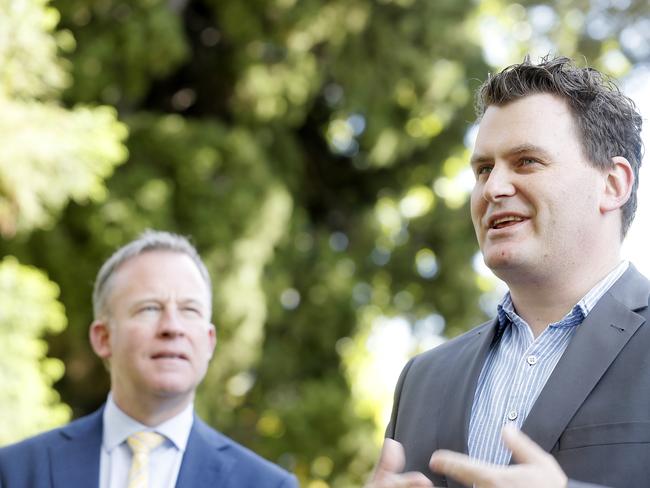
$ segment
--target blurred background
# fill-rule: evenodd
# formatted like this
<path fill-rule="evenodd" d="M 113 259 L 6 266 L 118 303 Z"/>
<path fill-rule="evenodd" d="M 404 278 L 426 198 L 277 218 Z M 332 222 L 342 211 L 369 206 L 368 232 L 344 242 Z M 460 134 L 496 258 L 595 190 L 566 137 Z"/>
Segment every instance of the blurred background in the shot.
<path fill-rule="evenodd" d="M 462 332 L 490 317 L 504 287 L 482 266 L 469 217 L 468 193 L 474 182 L 467 165 L 474 135 L 473 93 L 488 74 L 530 56 L 567 55 L 621 79 L 623 89 L 638 102 L 647 128 L 650 111 L 650 8 L 645 0 L 591 0 L 513 3 L 493 0 L 0 0 L 0 444 L 9 443 L 90 412 L 106 400 L 108 377 L 87 343 L 92 284 L 98 268 L 114 249 L 150 227 L 189 235 L 207 262 L 214 281 L 215 321 L 221 341 L 196 401 L 197 410 L 209 424 L 297 474 L 306 488 L 360 486 L 376 459 L 397 375 L 408 357 Z M 626 244 L 626 255 L 650 276 L 646 231 L 650 215 L 648 167 L 642 170 L 639 214 Z"/>

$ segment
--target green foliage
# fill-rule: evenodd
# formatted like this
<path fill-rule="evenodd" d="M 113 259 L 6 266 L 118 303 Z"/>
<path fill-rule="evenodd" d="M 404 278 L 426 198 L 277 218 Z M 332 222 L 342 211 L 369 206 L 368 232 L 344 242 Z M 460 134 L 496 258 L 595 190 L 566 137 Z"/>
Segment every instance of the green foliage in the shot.
<path fill-rule="evenodd" d="M 140 101 L 151 87 L 152 82 L 168 75 L 188 58 L 188 48 L 180 18 L 170 6 L 174 3 L 162 0 L 102 1 L 71 0 L 54 4 L 60 10 L 64 21 L 74 33 L 77 43 L 72 70 L 75 82 L 74 102 L 101 102 L 116 105 L 125 108 Z"/>
<path fill-rule="evenodd" d="M 45 357 L 48 348 L 45 340 L 40 338 L 45 333 L 59 333 L 66 327 L 66 319 L 64 307 L 57 299 L 59 292 L 58 286 L 49 280 L 43 272 L 31 267 L 20 265 L 13 257 L 5 257 L 0 263 L 0 341 L 3 345 L 3 353 L 0 357 L 0 387 L 3 393 L 3 400 L 0 404 L 0 416 L 3 420 L 0 432 L 0 445 L 19 440 L 26 436 L 63 424 L 70 418 L 70 409 L 60 402 L 60 397 L 52 388 L 53 383 L 63 375 L 64 366 L 61 360 Z"/>
<path fill-rule="evenodd" d="M 58 49 L 73 42 L 69 33 L 61 32 L 55 35 L 54 30 L 60 17 L 56 9 L 47 6 L 47 0 L 1 0 L 0 5 L 0 40 L 0 63 L 2 67 L 0 89 L 0 99 L 11 98 L 25 99 L 50 97 L 66 86 L 69 80 L 62 61 L 58 57 Z"/>
<path fill-rule="evenodd" d="M 624 50 L 612 37 L 593 39 L 586 32 L 592 15 L 605 15 L 584 1 L 582 18 L 569 3 L 431 0 L 172 0 L 55 0 L 52 5 L 61 13 L 60 32 L 54 33 L 56 10 L 43 4 L 4 2 L 15 33 L 19 11 L 30 11 L 42 39 L 33 56 L 46 57 L 26 80 L 38 80 L 42 91 L 3 89 L 14 120 L 0 114 L 0 127 L 12 135 L 21 170 L 0 161 L 0 217 L 5 229 L 45 227 L 0 244 L 0 250 L 42 268 L 59 284 L 70 325 L 63 334 L 48 338 L 51 353 L 66 362 L 66 374 L 55 386 L 78 416 L 105 401 L 108 379 L 87 345 L 92 281 L 100 263 L 117 247 L 150 226 L 190 235 L 209 265 L 215 285 L 216 356 L 196 400 L 197 411 L 213 425 L 262 454 L 296 471 L 303 485 L 312 488 L 361 485 L 374 461 L 394 382 L 393 374 L 410 355 L 458 333 L 486 318 L 478 300 L 491 284 L 476 276 L 472 262 L 477 249 L 469 217 L 465 136 L 473 118 L 472 93 L 489 70 L 520 60 L 524 52 L 557 48 L 565 55 L 583 54 L 611 73 L 626 68 Z M 67 106 L 103 103 L 116 107 L 121 123 L 109 109 L 67 109 L 56 104 L 69 63 L 72 82 L 61 96 Z M 0 59 L 14 71 L 29 49 L 4 50 L 0 41 Z M 4 86 L 32 86 L 27 82 L 2 74 Z M 128 162 L 112 170 L 127 154 L 121 145 L 127 127 Z M 62 63 L 55 50 L 73 47 Z M 37 129 L 44 144 L 27 144 Z M 381 337 L 394 338 L 385 350 Z M 484 36 L 500 34 L 492 44 Z"/>
<path fill-rule="evenodd" d="M 7 235 L 40 227 L 51 226 L 59 212 L 70 199 L 80 203 L 90 200 L 102 200 L 106 195 L 104 180 L 113 170 L 116 163 L 124 159 L 126 154 L 120 141 L 126 134 L 124 126 L 116 121 L 116 111 L 108 107 L 91 108 L 80 107 L 70 111 L 52 103 L 4 100 L 3 115 L 0 119 L 0 129 L 6 141 L 0 148 L 0 231 Z"/>
<path fill-rule="evenodd" d="M 127 155 L 121 142 L 126 136 L 126 128 L 116 120 L 116 111 L 108 107 L 80 107 L 70 110 L 61 107 L 57 100 L 61 90 L 67 85 L 66 63 L 57 58 L 57 50 L 73 43 L 70 33 L 65 31 L 54 36 L 54 29 L 58 20 L 58 12 L 43 1 L 34 2 L 25 0 L 13 1 L 3 0 L 0 4 L 0 50 L 0 105 L 2 109 L 0 131 L 3 135 L 3 143 L 0 147 L 0 232 L 6 236 L 22 231 L 52 225 L 55 216 L 70 199 L 80 203 L 90 200 L 100 200 L 106 195 L 103 181 Z"/>
<path fill-rule="evenodd" d="M 126 136 L 126 127 L 117 121 L 117 111 L 110 107 L 77 107 L 70 110 L 60 105 L 58 97 L 69 81 L 66 70 L 67 63 L 58 57 L 58 50 L 73 45 L 73 39 L 69 31 L 54 32 L 59 13 L 44 1 L 2 0 L 0 6 L 0 130 L 3 138 L 0 147 L 0 234 L 8 238 L 19 232 L 23 239 L 33 228 L 45 228 L 54 224 L 57 215 L 70 200 L 80 203 L 102 200 L 106 194 L 104 180 L 127 155 L 121 142 Z M 5 349 L 0 366 L 3 397 L 0 414 L 5 421 L 0 433 L 0 443 L 4 444 L 61 424 L 70 419 L 70 409 L 60 402 L 60 395 L 51 387 L 65 372 L 61 359 L 45 358 L 48 348 L 42 335 L 60 333 L 67 326 L 63 305 L 56 300 L 60 290 L 43 272 L 19 264 L 15 258 L 8 256 L 0 263 L 0 336 Z"/>

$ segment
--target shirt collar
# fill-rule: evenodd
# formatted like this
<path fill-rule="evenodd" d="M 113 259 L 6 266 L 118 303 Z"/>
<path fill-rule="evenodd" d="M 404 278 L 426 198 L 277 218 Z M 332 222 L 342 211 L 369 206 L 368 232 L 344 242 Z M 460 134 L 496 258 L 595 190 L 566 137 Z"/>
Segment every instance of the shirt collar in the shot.
<path fill-rule="evenodd" d="M 585 296 L 559 321 L 548 326 L 553 327 L 567 327 L 580 325 L 593 308 L 598 301 L 624 273 L 629 268 L 629 261 L 623 260 L 605 277 L 589 290 Z M 516 313 L 509 290 L 497 306 L 498 332 L 502 332 L 511 322 L 517 325 L 525 324 L 525 321 Z"/>
<path fill-rule="evenodd" d="M 152 428 L 142 424 L 129 416 L 116 405 L 110 393 L 103 414 L 103 447 L 109 452 L 122 443 L 131 435 L 140 431 L 153 431 L 165 436 L 165 443 L 169 443 L 182 452 L 185 450 L 193 422 L 193 404 L 191 403 L 177 415 Z"/>

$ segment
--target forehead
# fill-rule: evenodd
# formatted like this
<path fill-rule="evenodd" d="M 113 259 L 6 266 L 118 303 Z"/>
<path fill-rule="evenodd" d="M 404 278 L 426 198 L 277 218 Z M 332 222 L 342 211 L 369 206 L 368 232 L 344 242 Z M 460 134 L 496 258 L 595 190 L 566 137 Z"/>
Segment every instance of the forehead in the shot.
<path fill-rule="evenodd" d="M 500 106 L 490 105 L 485 112 L 480 122 L 474 152 L 488 155 L 513 146 L 529 145 L 541 147 L 550 152 L 573 150 L 580 150 L 581 146 L 573 116 L 566 102 L 558 97 L 550 94 L 533 94 Z"/>
<path fill-rule="evenodd" d="M 211 293 L 196 264 L 188 255 L 179 252 L 163 250 L 145 252 L 128 259 L 117 268 L 111 277 L 108 284 L 111 297 L 137 296 L 141 294 L 164 295 L 179 295 L 204 299 L 209 297 Z"/>

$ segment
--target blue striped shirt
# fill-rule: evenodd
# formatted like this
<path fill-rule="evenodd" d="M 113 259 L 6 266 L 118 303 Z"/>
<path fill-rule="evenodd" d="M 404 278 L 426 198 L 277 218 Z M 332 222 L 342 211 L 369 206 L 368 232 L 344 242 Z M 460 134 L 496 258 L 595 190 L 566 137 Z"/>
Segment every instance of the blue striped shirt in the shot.
<path fill-rule="evenodd" d="M 511 423 L 521 428 L 533 405 L 567 347 L 577 328 L 602 296 L 625 271 L 630 263 L 623 261 L 580 300 L 560 322 L 550 324 L 536 339 L 527 323 L 515 312 L 510 293 L 506 294 L 498 307 L 498 340 L 491 347 L 479 377 L 470 419 L 468 449 L 470 456 L 494 464 L 509 464 L 511 453 L 501 441 L 501 430 L 506 423 Z"/>

